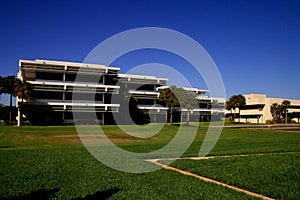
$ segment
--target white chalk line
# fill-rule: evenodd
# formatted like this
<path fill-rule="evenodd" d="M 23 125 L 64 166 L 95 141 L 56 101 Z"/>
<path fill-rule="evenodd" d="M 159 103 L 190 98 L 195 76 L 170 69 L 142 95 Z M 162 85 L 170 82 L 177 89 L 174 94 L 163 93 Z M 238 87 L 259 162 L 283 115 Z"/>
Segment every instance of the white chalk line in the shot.
<path fill-rule="evenodd" d="M 156 165 L 160 166 L 165 169 L 175 171 L 184 175 L 191 176 L 199 179 L 203 181 L 211 183 L 225 187 L 229 188 L 238 192 L 246 194 L 250 196 L 260 198 L 264 200 L 274 200 L 274 199 L 263 195 L 246 190 L 230 185 L 226 184 L 222 182 L 218 181 L 205 177 L 183 170 L 173 167 L 161 163 L 158 161 L 165 160 L 181 160 L 179 159 L 186 160 L 206 160 L 216 158 L 221 158 L 238 157 L 253 156 L 270 155 L 285 154 L 300 153 L 298 152 L 282 152 L 278 153 L 268 153 L 250 154 L 230 155 L 218 156 L 198 157 L 192 157 L 172 158 L 167 158 L 147 159 L 146 161 L 150 162 Z"/>

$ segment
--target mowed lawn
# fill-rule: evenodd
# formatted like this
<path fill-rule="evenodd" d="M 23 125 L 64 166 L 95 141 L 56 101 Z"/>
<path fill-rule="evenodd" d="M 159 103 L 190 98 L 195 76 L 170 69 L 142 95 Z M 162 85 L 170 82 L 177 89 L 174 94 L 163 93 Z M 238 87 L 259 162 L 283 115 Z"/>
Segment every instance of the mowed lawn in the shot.
<path fill-rule="evenodd" d="M 136 174 L 121 172 L 105 166 L 90 155 L 82 144 L 77 134 L 75 127 L 71 126 L 53 127 L 18 127 L 0 126 L 0 199 L 256 199 L 249 196 L 224 187 L 204 182 L 193 177 L 186 176 L 173 171 L 163 169 L 149 173 Z M 179 160 L 172 164 L 173 166 L 244 189 L 278 199 L 299 199 L 300 177 L 299 160 L 300 146 L 300 131 L 280 131 L 257 129 L 243 129 L 225 128 L 218 142 L 209 155 L 226 155 L 255 154 L 262 153 L 267 155 L 253 155 L 246 157 L 217 158 L 199 161 Z M 104 126 L 105 133 L 115 143 L 122 148 L 134 152 L 149 152 L 160 148 L 167 144 L 174 136 L 178 128 L 177 126 L 167 126 L 158 134 L 148 139 L 134 138 L 123 133 L 115 126 Z M 197 156 L 204 137 L 206 128 L 200 128 L 194 142 L 183 156 Z"/>

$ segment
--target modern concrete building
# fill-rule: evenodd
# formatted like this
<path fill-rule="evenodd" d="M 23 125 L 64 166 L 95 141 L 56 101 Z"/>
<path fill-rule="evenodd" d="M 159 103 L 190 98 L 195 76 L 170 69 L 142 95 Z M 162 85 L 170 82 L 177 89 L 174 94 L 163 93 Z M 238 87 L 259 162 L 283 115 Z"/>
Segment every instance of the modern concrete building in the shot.
<path fill-rule="evenodd" d="M 22 106 L 23 114 L 34 124 L 74 124 L 73 113 L 87 113 L 96 112 L 97 119 L 97 123 L 104 124 L 111 124 L 116 123 L 115 119 L 118 118 L 124 123 L 130 123 L 129 118 L 132 118 L 135 123 L 145 123 L 150 122 L 150 117 L 159 123 L 165 119 L 165 115 L 168 109 L 161 106 L 157 100 L 159 96 L 159 89 L 163 89 L 167 84 L 167 79 L 151 76 L 120 74 L 120 68 L 105 66 L 106 65 L 42 60 L 20 60 L 18 78 L 26 81 L 32 84 L 34 89 L 34 96 L 32 100 L 22 103 L 20 99 L 16 98 L 16 103 L 17 107 Z M 214 99 L 204 95 L 209 92 L 206 90 L 201 90 L 194 88 L 185 88 L 185 90 L 195 92 L 198 96 L 199 105 L 191 113 L 198 117 L 202 116 L 202 119 L 209 120 L 211 115 L 215 115 L 224 114 L 224 107 L 225 99 Z M 90 123 L 88 116 L 82 123 Z M 20 111 L 17 119 L 20 119 Z M 123 117 L 129 115 L 130 117 Z"/>
<path fill-rule="evenodd" d="M 184 90 L 195 93 L 198 103 L 194 109 L 190 110 L 190 115 L 191 113 L 190 120 L 193 121 L 210 121 L 213 116 L 215 119 L 219 119 L 224 117 L 225 113 L 225 104 L 226 100 L 225 98 L 221 98 L 209 97 L 208 95 L 209 91 L 207 90 L 200 89 L 196 88 L 190 88 L 182 87 Z M 186 117 L 187 115 L 188 110 L 184 108 L 179 108 L 178 112 L 183 114 L 180 116 Z M 157 88 L 158 91 L 162 89 L 168 88 L 170 86 L 162 86 Z"/>
<path fill-rule="evenodd" d="M 167 79 L 163 78 L 158 78 L 154 76 L 150 76 L 127 74 L 118 74 L 118 82 L 117 84 L 120 88 L 120 94 L 116 98 L 112 98 L 112 102 L 117 102 L 120 106 L 118 114 L 114 114 L 115 120 L 119 118 L 118 122 L 122 124 L 122 121 L 126 123 L 131 123 L 131 118 L 134 123 L 146 123 L 150 122 L 150 115 L 155 115 L 155 121 L 161 121 L 164 119 L 163 117 L 167 111 L 167 109 L 158 104 L 157 100 L 160 93 L 156 89 L 156 88 L 167 84 Z M 131 117 L 123 117 L 129 115 Z"/>
<path fill-rule="evenodd" d="M 246 100 L 246 107 L 240 110 L 240 122 L 261 123 L 266 123 L 267 120 L 271 120 L 273 119 L 272 115 L 270 111 L 270 108 L 273 103 L 281 104 L 284 100 L 287 100 L 291 102 L 291 106 L 288 108 L 288 112 L 290 116 L 292 113 L 300 113 L 300 100 L 291 99 L 275 98 L 271 98 L 266 96 L 268 95 L 264 94 L 246 94 L 242 96 L 244 96 Z M 231 112 L 235 112 L 238 113 L 238 109 L 230 111 L 226 111 L 227 116 L 231 114 Z M 292 119 L 297 121 L 300 120 L 296 118 Z M 238 121 L 239 116 L 234 120 Z"/>
<path fill-rule="evenodd" d="M 104 113 L 111 112 L 117 112 L 119 108 L 119 104 L 111 104 L 109 100 L 112 95 L 118 94 L 120 87 L 115 85 L 115 78 L 117 78 L 120 69 L 118 68 L 101 65 L 67 62 L 52 61 L 44 60 L 36 60 L 32 61 L 28 60 L 20 60 L 18 78 L 22 80 L 25 80 L 33 85 L 34 89 L 34 96 L 32 100 L 23 104 L 24 113 L 33 123 L 40 124 L 49 124 L 72 123 L 73 119 L 72 112 L 89 112 L 89 108 L 95 108 L 100 121 L 104 122 Z M 72 94 L 75 87 L 77 92 L 84 94 L 95 93 L 95 98 L 92 103 L 87 96 L 85 99 L 83 94 L 81 100 L 76 102 L 72 101 Z M 80 68 L 81 80 L 75 82 L 76 77 L 79 72 Z M 17 99 L 16 105 L 19 106 L 21 99 Z"/>

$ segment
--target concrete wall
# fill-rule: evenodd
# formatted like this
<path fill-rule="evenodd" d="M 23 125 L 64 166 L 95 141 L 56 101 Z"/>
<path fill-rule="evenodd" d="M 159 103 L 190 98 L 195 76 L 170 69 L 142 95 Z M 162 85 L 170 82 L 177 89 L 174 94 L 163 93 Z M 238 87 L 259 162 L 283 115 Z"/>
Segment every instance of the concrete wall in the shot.
<path fill-rule="evenodd" d="M 240 122 L 261 123 L 266 123 L 267 120 L 271 120 L 273 119 L 272 115 L 270 111 L 270 108 L 273 103 L 281 104 L 284 100 L 287 100 L 291 102 L 291 106 L 294 106 L 294 108 L 289 108 L 287 113 L 300 112 L 300 100 L 291 99 L 275 98 L 269 98 L 264 94 L 246 94 L 242 96 L 244 96 L 246 100 L 246 105 L 251 108 L 249 109 L 245 109 L 240 111 L 241 117 Z M 236 111 L 232 110 L 232 113 L 236 112 L 237 113 L 239 112 L 237 108 Z M 230 114 L 231 112 L 227 110 L 226 109 L 226 114 Z M 234 121 L 238 122 L 238 116 Z M 297 119 L 292 119 L 297 122 L 299 120 Z"/>

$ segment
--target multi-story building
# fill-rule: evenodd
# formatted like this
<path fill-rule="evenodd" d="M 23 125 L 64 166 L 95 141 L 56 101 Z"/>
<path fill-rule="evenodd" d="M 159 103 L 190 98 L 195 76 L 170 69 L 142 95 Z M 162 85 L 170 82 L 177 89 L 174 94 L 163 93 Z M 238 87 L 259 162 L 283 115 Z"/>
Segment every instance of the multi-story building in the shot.
<path fill-rule="evenodd" d="M 49 123 L 53 123 L 57 124 L 62 123 L 72 123 L 73 119 L 72 112 L 89 112 L 90 108 L 96 110 L 99 120 L 104 124 L 104 113 L 111 112 L 117 112 L 120 106 L 117 104 L 111 104 L 110 101 L 111 95 L 118 94 L 120 88 L 115 83 L 120 69 L 118 68 L 101 65 L 69 62 L 65 62 L 42 60 L 28 61 L 30 60 L 20 60 L 18 78 L 22 80 L 25 80 L 33 85 L 34 89 L 34 96 L 32 100 L 23 104 L 24 114 L 34 123 L 38 124 Z M 74 88 L 78 93 L 82 93 L 82 99 L 75 101 L 72 99 Z M 89 94 L 92 92 L 96 95 L 92 102 L 89 99 L 89 97 L 83 94 Z M 80 69 L 80 79 L 82 80 L 75 81 Z M 17 98 L 17 106 L 21 103 Z"/>
<path fill-rule="evenodd" d="M 159 95 L 159 89 L 166 87 L 167 79 L 151 76 L 120 74 L 120 68 L 105 66 L 106 65 L 42 60 L 20 60 L 18 78 L 31 83 L 34 89 L 34 96 L 30 101 L 22 103 L 21 99 L 16 99 L 17 108 L 22 106 L 22 113 L 34 124 L 70 124 L 74 123 L 73 113 L 96 113 L 97 123 L 103 124 L 124 123 L 146 123 L 152 120 L 156 122 L 163 122 L 168 109 L 162 106 L 157 102 Z M 183 88 L 186 90 L 194 92 L 199 95 L 197 97 L 199 103 L 196 108 L 191 111 L 196 121 L 201 115 L 203 120 L 209 120 L 211 115 L 217 115 L 224 112 L 224 99 L 214 99 L 204 95 L 209 91 L 193 88 Z M 92 123 L 87 114 L 85 119 L 80 123 Z M 186 112 L 183 108 L 180 112 Z M 20 111 L 17 119 L 20 119 Z"/>
<path fill-rule="evenodd" d="M 177 121 L 186 120 L 184 119 L 180 119 L 181 117 L 186 118 L 188 114 L 189 111 L 190 113 L 190 121 L 210 121 L 214 116 L 214 120 L 224 118 L 225 112 L 225 103 L 226 99 L 224 98 L 209 97 L 208 95 L 209 91 L 207 90 L 200 89 L 196 88 L 192 88 L 182 87 L 185 91 L 192 92 L 196 94 L 197 103 L 194 109 L 189 110 L 185 108 L 178 107 L 177 109 L 175 106 L 175 113 L 174 120 Z M 170 86 L 168 86 L 162 86 L 157 88 L 158 91 L 169 87 Z"/>
<path fill-rule="evenodd" d="M 294 113 L 300 113 L 300 100 L 291 99 L 275 98 L 266 97 L 268 96 L 265 94 L 246 94 L 242 96 L 244 96 L 246 101 L 246 106 L 242 109 L 240 111 L 240 116 L 239 116 L 234 120 L 236 121 L 240 120 L 240 122 L 261 123 L 266 123 L 267 120 L 271 120 L 274 118 L 273 117 L 270 111 L 271 106 L 274 102 L 280 105 L 284 100 L 287 100 L 291 102 L 291 104 L 288 109 L 288 113 L 290 117 Z M 238 109 L 235 110 L 227 111 L 226 112 L 227 115 L 231 115 L 232 112 L 238 113 Z M 294 120 L 298 120 L 299 122 L 299 119 L 294 118 Z"/>
<path fill-rule="evenodd" d="M 115 121 L 117 118 L 119 123 L 125 122 L 126 123 L 131 123 L 131 118 L 134 123 L 147 123 L 151 121 L 150 117 L 153 116 L 153 120 L 158 122 L 162 121 L 163 117 L 168 109 L 159 105 L 157 101 L 160 93 L 156 91 L 156 88 L 167 84 L 167 79 L 163 78 L 158 78 L 154 76 L 149 76 L 126 74 L 118 74 L 118 81 L 117 85 L 120 87 L 120 94 L 115 98 L 121 106 L 118 113 L 114 115 Z M 129 115 L 131 117 L 123 117 Z M 115 102 L 113 97 L 112 101 Z"/>

